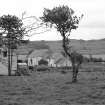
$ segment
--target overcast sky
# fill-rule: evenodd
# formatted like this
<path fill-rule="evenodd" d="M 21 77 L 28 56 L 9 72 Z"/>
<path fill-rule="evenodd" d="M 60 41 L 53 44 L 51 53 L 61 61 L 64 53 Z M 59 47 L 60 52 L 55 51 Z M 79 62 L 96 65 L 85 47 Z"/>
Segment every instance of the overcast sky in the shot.
<path fill-rule="evenodd" d="M 44 8 L 48 8 L 50 9 L 54 7 L 55 6 L 64 5 L 62 4 L 67 5 L 74 10 L 77 15 L 80 16 L 82 14 L 84 14 L 84 16 L 80 23 L 79 28 L 77 30 L 73 30 L 71 34 L 71 38 L 76 39 L 83 39 L 87 40 L 92 39 L 96 39 L 105 38 L 105 0 L 2 0 L 0 3 L 0 16 L 5 15 L 3 14 L 8 14 L 15 15 L 19 17 L 21 17 L 21 14 L 25 11 L 26 11 L 26 15 L 30 16 L 32 16 L 30 15 L 39 17 L 42 16 L 43 10 Z M 47 32 L 43 34 L 39 34 L 32 36 L 34 37 L 28 38 L 31 40 L 57 40 L 61 39 L 61 37 L 59 33 L 54 30 Z"/>

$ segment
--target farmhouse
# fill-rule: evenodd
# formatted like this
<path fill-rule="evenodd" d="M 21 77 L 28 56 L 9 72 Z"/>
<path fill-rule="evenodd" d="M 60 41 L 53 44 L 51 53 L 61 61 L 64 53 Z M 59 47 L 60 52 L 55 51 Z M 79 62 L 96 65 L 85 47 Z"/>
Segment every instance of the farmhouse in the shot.
<path fill-rule="evenodd" d="M 18 48 L 18 49 L 13 51 L 12 58 L 12 70 L 16 70 L 17 68 L 17 62 L 18 60 L 22 62 L 22 61 L 26 61 L 27 60 L 27 56 L 29 52 L 30 51 L 25 48 L 23 47 L 25 46 L 22 46 Z M 8 51 L 6 50 L 9 50 L 5 47 L 1 47 L 0 50 L 0 59 L 2 63 L 6 66 L 8 66 Z"/>
<path fill-rule="evenodd" d="M 28 56 L 28 65 L 31 66 L 35 66 L 39 65 L 38 62 L 42 59 L 43 59 L 49 62 L 50 56 L 49 52 L 48 54 L 49 50 L 47 49 L 38 49 L 40 50 L 35 50 L 30 54 Z"/>
<path fill-rule="evenodd" d="M 70 67 L 72 66 L 72 64 L 69 59 L 63 57 L 63 58 L 57 60 L 56 62 L 56 66 L 59 67 L 67 67 L 65 66 Z"/>
<path fill-rule="evenodd" d="M 39 50 L 34 50 L 28 57 L 28 65 L 31 66 L 35 66 L 39 65 L 39 61 L 43 59 L 44 60 L 48 62 L 48 66 L 53 67 L 60 67 L 67 66 L 71 66 L 71 63 L 68 58 L 62 57 L 64 56 L 60 53 L 62 52 L 53 52 L 48 50 L 50 49 L 41 49 Z"/>
<path fill-rule="evenodd" d="M 56 66 L 57 67 L 72 66 L 71 61 L 67 58 L 64 57 L 61 53 L 62 52 L 55 52 L 55 54 L 54 52 L 52 56 L 54 60 L 54 63 Z"/>
<path fill-rule="evenodd" d="M 1 49 L 0 47 L 0 60 L 3 65 L 8 66 L 8 55 L 7 48 L 6 47 L 2 47 Z M 12 70 L 16 70 L 17 66 L 17 60 L 16 53 L 14 51 L 12 54 Z"/>
<path fill-rule="evenodd" d="M 45 48 L 47 49 L 37 49 L 27 48 L 24 46 L 18 46 L 20 47 L 16 50 L 14 50 L 13 54 L 13 58 L 12 65 L 13 63 L 12 70 L 16 70 L 17 68 L 17 61 L 22 63 L 24 62 L 28 63 L 28 66 L 35 66 L 39 65 L 39 61 L 42 60 L 44 60 L 48 62 L 48 66 L 51 67 L 60 67 L 67 66 L 71 66 L 71 63 L 68 58 L 62 57 L 64 56 L 60 53 L 62 52 L 53 52 L 49 49 Z M 2 62 L 4 62 L 4 63 L 7 67 L 8 63 L 8 55 L 6 47 L 2 48 L 1 48 L 0 52 L 1 51 L 0 57 Z"/>

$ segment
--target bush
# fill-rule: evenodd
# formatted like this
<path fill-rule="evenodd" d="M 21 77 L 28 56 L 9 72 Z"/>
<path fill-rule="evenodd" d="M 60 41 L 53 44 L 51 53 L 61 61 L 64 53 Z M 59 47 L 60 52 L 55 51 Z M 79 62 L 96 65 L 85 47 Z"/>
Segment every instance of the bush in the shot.
<path fill-rule="evenodd" d="M 29 76 L 30 75 L 26 68 L 20 68 L 16 71 L 15 75 L 19 76 L 24 75 L 25 76 Z"/>
<path fill-rule="evenodd" d="M 48 65 L 48 61 L 44 60 L 45 59 L 41 59 L 38 63 L 40 65 Z"/>
<path fill-rule="evenodd" d="M 33 66 L 29 66 L 29 70 L 32 70 L 33 72 L 34 68 Z"/>
<path fill-rule="evenodd" d="M 50 69 L 48 66 L 42 65 L 40 66 L 39 66 L 36 68 L 38 72 L 39 71 L 49 71 Z"/>
<path fill-rule="evenodd" d="M 62 74 L 66 74 L 68 72 L 64 70 L 61 71 Z"/>

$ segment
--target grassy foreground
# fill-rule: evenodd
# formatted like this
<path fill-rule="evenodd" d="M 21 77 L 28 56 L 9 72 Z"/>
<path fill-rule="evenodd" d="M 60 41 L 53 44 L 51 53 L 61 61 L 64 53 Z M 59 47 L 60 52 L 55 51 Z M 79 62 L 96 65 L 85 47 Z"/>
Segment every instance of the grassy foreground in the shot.
<path fill-rule="evenodd" d="M 23 76 L 25 77 L 19 76 L 10 76 L 12 77 L 4 76 L 0 76 L 0 105 L 105 105 L 105 74 L 104 70 L 103 72 L 96 71 L 98 72 L 79 72 L 78 78 L 78 82 L 74 84 L 71 83 L 72 72 L 68 72 L 65 74 L 61 74 L 63 73 L 55 71 L 53 72 L 45 72 L 35 73 L 35 72 L 30 76 Z"/>

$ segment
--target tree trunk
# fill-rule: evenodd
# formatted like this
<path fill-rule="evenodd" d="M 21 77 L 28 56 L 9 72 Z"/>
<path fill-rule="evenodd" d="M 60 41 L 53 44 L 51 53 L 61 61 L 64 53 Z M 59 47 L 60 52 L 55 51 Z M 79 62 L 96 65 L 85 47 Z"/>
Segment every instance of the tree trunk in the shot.
<path fill-rule="evenodd" d="M 73 71 L 72 80 L 72 82 L 77 82 L 77 75 L 76 70 L 77 70 L 75 65 L 72 66 Z"/>
<path fill-rule="evenodd" d="M 10 32 L 8 32 L 8 76 L 11 76 L 11 50 L 10 37 Z"/>
<path fill-rule="evenodd" d="M 11 69 L 12 71 L 12 66 L 13 54 L 13 49 L 11 49 Z"/>
<path fill-rule="evenodd" d="M 68 39 L 66 37 L 64 32 L 61 33 L 63 37 L 62 44 L 62 46 L 65 52 L 70 59 L 71 59 L 71 55 L 69 51 L 68 50 Z"/>
<path fill-rule="evenodd" d="M 11 76 L 11 61 L 10 58 L 11 60 L 10 53 L 10 48 L 8 48 L 8 76 Z"/>
<path fill-rule="evenodd" d="M 77 62 L 72 61 L 71 54 L 68 50 L 68 41 L 67 43 L 68 39 L 66 37 L 64 32 L 61 33 L 61 34 L 63 37 L 62 43 L 64 43 L 62 45 L 65 52 L 70 59 L 72 63 L 72 71 L 73 69 L 72 73 L 73 73 L 72 77 L 72 81 L 73 83 L 77 82 L 77 78 L 79 66 L 78 64 L 76 65 L 75 63 Z"/>
<path fill-rule="evenodd" d="M 78 64 L 73 64 L 73 73 L 72 82 L 75 82 L 73 83 L 77 82 L 77 79 L 79 68 L 80 65 Z"/>

